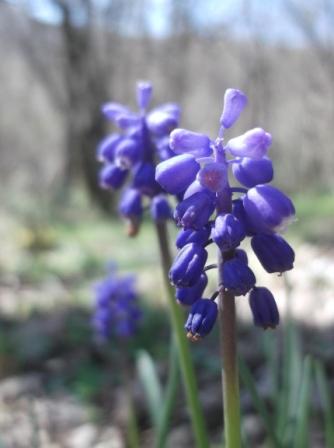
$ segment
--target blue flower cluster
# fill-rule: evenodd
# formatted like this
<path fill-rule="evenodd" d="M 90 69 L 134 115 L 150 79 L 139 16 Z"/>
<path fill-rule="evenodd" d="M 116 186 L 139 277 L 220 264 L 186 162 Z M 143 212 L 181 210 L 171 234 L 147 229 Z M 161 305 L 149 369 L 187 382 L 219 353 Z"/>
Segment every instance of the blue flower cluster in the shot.
<path fill-rule="evenodd" d="M 169 204 L 160 186 L 155 179 L 155 165 L 175 155 L 169 148 L 169 134 L 178 124 L 180 116 L 180 109 L 176 104 L 170 103 L 164 104 L 147 113 L 147 108 L 150 102 L 152 94 L 152 85 L 148 82 L 138 82 L 137 87 L 137 102 L 139 109 L 139 113 L 134 113 L 122 104 L 110 102 L 103 105 L 102 110 L 104 116 L 120 129 L 120 133 L 114 133 L 104 138 L 97 149 L 97 157 L 103 164 L 99 174 L 99 182 L 101 187 L 107 189 L 119 189 L 127 182 L 127 187 L 122 194 L 119 205 L 119 211 L 128 223 L 128 233 L 131 237 L 137 234 L 143 213 L 143 197 L 149 198 L 152 218 L 156 220 L 163 220 L 171 218 L 172 214 Z"/>
<path fill-rule="evenodd" d="M 210 299 L 202 297 L 207 284 L 206 268 L 207 254 L 206 246 L 212 242 L 218 246 L 223 262 L 218 266 L 222 283 L 219 287 L 235 296 L 244 295 L 251 291 L 249 301 L 255 324 L 264 328 L 270 327 L 274 328 L 279 322 L 279 315 L 274 297 L 267 288 L 257 287 L 255 276 L 249 266 L 246 253 L 237 247 L 247 236 L 251 237 L 251 245 L 258 259 L 266 271 L 280 273 L 292 269 L 294 261 L 294 251 L 284 239 L 279 235 L 295 217 L 295 210 L 291 200 L 278 189 L 268 184 L 273 178 L 273 165 L 267 154 L 272 141 L 271 135 L 260 128 L 254 128 L 224 144 L 224 134 L 236 121 L 247 103 L 247 96 L 239 90 L 229 89 L 225 92 L 223 112 L 220 119 L 219 137 L 213 141 L 206 135 L 183 129 L 174 129 L 170 136 L 170 147 L 176 156 L 158 164 L 156 171 L 156 179 L 167 192 L 178 195 L 183 198 L 176 207 L 174 217 L 181 229 L 176 242 L 179 251 L 170 270 L 170 279 L 176 288 L 176 298 L 181 304 L 192 306 L 186 325 L 189 339 L 196 340 L 210 332 L 216 320 L 218 311 L 215 301 L 218 292 Z M 230 186 L 229 176 L 234 178 L 241 186 Z"/>
<path fill-rule="evenodd" d="M 134 277 L 130 275 L 122 277 L 118 276 L 112 267 L 107 276 L 95 285 L 94 291 L 95 293 L 95 308 L 92 322 L 98 340 L 105 342 L 112 336 L 116 336 L 124 338 L 131 337 L 136 330 L 141 316 L 140 308 L 138 302 L 138 297 L 135 288 L 135 281 Z"/>

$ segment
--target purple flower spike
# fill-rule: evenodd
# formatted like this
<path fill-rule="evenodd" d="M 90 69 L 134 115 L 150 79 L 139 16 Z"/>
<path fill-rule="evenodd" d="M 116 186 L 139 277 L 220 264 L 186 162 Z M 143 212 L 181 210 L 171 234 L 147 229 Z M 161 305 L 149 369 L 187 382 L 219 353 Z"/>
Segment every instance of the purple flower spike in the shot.
<path fill-rule="evenodd" d="M 183 247 L 178 253 L 170 269 L 169 274 L 170 281 L 177 287 L 189 287 L 195 285 L 199 278 L 204 268 L 208 255 L 206 250 L 202 246 L 195 243 L 190 243 Z"/>
<path fill-rule="evenodd" d="M 218 192 L 222 190 L 227 187 L 228 182 L 227 175 L 227 169 L 225 164 L 213 162 L 205 165 L 199 172 L 197 176 L 198 180 L 202 186 L 213 192 Z"/>
<path fill-rule="evenodd" d="M 262 159 L 254 159 L 247 157 L 241 158 L 239 163 L 232 163 L 232 170 L 235 177 L 241 184 L 249 188 L 253 187 L 259 184 L 263 184 L 271 182 L 273 178 L 273 168 L 271 160 L 267 157 L 263 157 Z"/>
<path fill-rule="evenodd" d="M 243 110 L 247 104 L 247 98 L 245 94 L 241 91 L 236 89 L 227 89 L 224 96 L 224 105 L 223 112 L 220 119 L 220 124 L 225 128 L 229 128 L 236 122 L 240 115 Z"/>
<path fill-rule="evenodd" d="M 237 258 L 233 258 L 233 259 L 225 261 L 222 268 L 223 270 L 223 284 L 224 288 L 228 290 L 237 296 L 244 295 L 251 289 L 253 288 L 256 282 L 255 276 L 251 269 L 244 262 Z"/>
<path fill-rule="evenodd" d="M 194 303 L 192 307 L 186 323 L 185 328 L 187 331 L 187 337 L 193 341 L 197 341 L 201 338 L 207 335 L 212 329 L 214 325 L 217 318 L 218 313 L 218 309 L 217 304 L 213 301 L 209 299 L 200 299 Z"/>
<path fill-rule="evenodd" d="M 101 188 L 108 189 L 117 189 L 121 187 L 124 183 L 128 174 L 127 170 L 120 169 L 120 168 L 113 164 L 105 164 L 99 173 L 99 184 Z"/>
<path fill-rule="evenodd" d="M 180 231 L 177 236 L 176 243 L 177 248 L 180 249 L 184 246 L 189 243 L 196 243 L 204 246 L 207 242 L 209 240 L 210 234 L 211 229 L 210 226 L 206 226 L 199 230 L 188 229 L 186 230 L 184 229 L 180 230 Z"/>
<path fill-rule="evenodd" d="M 246 236 L 244 228 L 241 222 L 231 214 L 226 214 L 222 215 L 218 215 L 215 221 L 215 224 L 212 230 L 211 235 L 213 240 L 218 246 L 222 252 L 225 252 L 236 248 L 245 237 Z"/>
<path fill-rule="evenodd" d="M 206 135 L 190 131 L 183 129 L 175 129 L 170 135 L 170 146 L 173 151 L 177 154 L 188 153 L 192 154 L 196 157 L 203 157 L 208 156 L 212 154 L 212 150 L 210 146 L 210 139 Z"/>
<path fill-rule="evenodd" d="M 255 128 L 248 131 L 242 135 L 234 138 L 229 141 L 226 148 L 230 151 L 231 154 L 237 157 L 249 157 L 254 159 L 258 159 L 265 156 L 272 141 L 272 138 L 270 134 L 266 132 L 261 128 Z"/>
<path fill-rule="evenodd" d="M 158 109 L 149 114 L 147 118 L 147 125 L 149 130 L 156 136 L 163 136 L 170 133 L 171 130 L 175 128 L 178 123 L 178 119 L 174 115 Z"/>
<path fill-rule="evenodd" d="M 113 162 L 115 153 L 115 150 L 117 146 L 123 139 L 123 137 L 117 134 L 112 134 L 112 135 L 105 137 L 99 144 L 97 148 L 96 155 L 98 161 L 103 162 Z"/>
<path fill-rule="evenodd" d="M 116 165 L 123 169 L 129 169 L 139 160 L 141 151 L 138 143 L 134 140 L 130 138 L 124 138 L 117 146 L 115 150 L 115 161 Z"/>
<path fill-rule="evenodd" d="M 157 195 L 152 199 L 151 204 L 151 215 L 154 221 L 164 221 L 172 218 L 172 211 L 170 206 L 166 197 L 162 195 Z"/>
<path fill-rule="evenodd" d="M 144 110 L 146 109 L 150 102 L 152 95 L 152 84 L 149 82 L 145 81 L 141 81 L 137 83 L 137 102 L 139 109 Z"/>
<path fill-rule="evenodd" d="M 174 212 L 174 218 L 177 222 L 177 226 L 181 226 L 185 229 L 192 229 L 199 230 L 203 228 L 207 223 L 209 219 L 215 208 L 215 201 L 211 195 L 203 191 L 195 194 L 184 200 L 177 205 Z"/>
<path fill-rule="evenodd" d="M 270 328 L 275 328 L 279 323 L 279 313 L 276 302 L 273 295 L 267 288 L 263 287 L 255 287 L 251 292 L 249 298 L 249 302 L 250 306 L 253 316 L 254 324 L 261 327 L 265 329 Z"/>
<path fill-rule="evenodd" d="M 268 273 L 272 273 L 276 272 L 281 273 L 292 269 L 295 257 L 294 251 L 291 247 L 281 236 L 273 234 L 274 235 L 259 234 L 252 237 L 251 244 L 253 249 L 263 267 Z"/>
<path fill-rule="evenodd" d="M 138 298 L 134 283 L 134 278 L 131 276 L 119 277 L 112 270 L 108 276 L 96 284 L 94 289 L 95 297 L 95 306 L 94 313 L 92 317 L 92 322 L 97 338 L 99 342 L 107 342 L 110 336 L 127 337 L 132 336 L 137 329 L 139 320 L 141 316 L 141 311 L 139 307 Z"/>
<path fill-rule="evenodd" d="M 186 288 L 176 288 L 176 292 L 175 295 L 178 302 L 183 305 L 187 306 L 191 305 L 202 297 L 204 291 L 207 285 L 208 281 L 207 275 L 204 273 L 202 273 L 198 281 L 194 286 Z"/>
<path fill-rule="evenodd" d="M 188 154 L 183 154 L 160 163 L 156 168 L 156 179 L 163 189 L 172 194 L 176 194 L 184 191 L 188 186 L 195 179 L 196 175 L 200 168 L 200 166 L 192 155 Z"/>
<path fill-rule="evenodd" d="M 276 188 L 268 185 L 259 185 L 251 189 L 250 189 L 244 197 L 243 203 L 246 214 L 251 226 L 259 232 L 269 233 L 276 232 L 281 232 L 285 230 L 290 222 L 292 222 L 295 218 L 295 210 L 292 201 L 284 194 Z"/>

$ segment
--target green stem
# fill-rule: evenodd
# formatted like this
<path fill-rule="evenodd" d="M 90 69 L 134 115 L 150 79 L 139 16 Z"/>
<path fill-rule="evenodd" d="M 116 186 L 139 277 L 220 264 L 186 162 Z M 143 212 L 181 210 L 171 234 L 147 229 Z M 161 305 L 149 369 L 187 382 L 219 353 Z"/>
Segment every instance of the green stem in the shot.
<path fill-rule="evenodd" d="M 184 328 L 183 315 L 174 297 L 174 291 L 168 280 L 168 274 L 172 261 L 168 241 L 168 237 L 166 223 L 162 221 L 156 223 L 156 230 L 159 244 L 161 260 L 164 276 L 164 280 L 167 293 L 172 324 L 178 348 L 179 360 L 189 408 L 191 416 L 193 429 L 197 448 L 204 448 L 209 447 L 209 443 L 205 425 L 204 418 L 200 404 L 197 384 L 188 341 L 185 334 Z"/>
<path fill-rule="evenodd" d="M 162 410 L 158 427 L 158 431 L 156 439 L 155 448 L 163 448 L 165 444 L 169 426 L 170 426 L 171 414 L 175 403 L 179 382 L 179 368 L 177 347 L 176 342 L 173 336 L 172 343 L 170 352 L 169 365 L 169 370 L 168 381 L 164 397 L 164 406 Z"/>
<path fill-rule="evenodd" d="M 223 363 L 222 375 L 223 391 L 224 419 L 225 448 L 240 448 L 241 444 L 240 404 L 239 393 L 239 381 L 237 357 L 236 328 L 236 320 L 235 299 L 234 295 L 227 291 L 222 290 L 219 296 L 219 316 L 221 331 L 220 330 L 221 340 L 221 347 Z M 219 252 L 219 265 L 221 266 L 223 260 Z M 220 278 L 220 284 L 222 284 L 222 278 Z"/>

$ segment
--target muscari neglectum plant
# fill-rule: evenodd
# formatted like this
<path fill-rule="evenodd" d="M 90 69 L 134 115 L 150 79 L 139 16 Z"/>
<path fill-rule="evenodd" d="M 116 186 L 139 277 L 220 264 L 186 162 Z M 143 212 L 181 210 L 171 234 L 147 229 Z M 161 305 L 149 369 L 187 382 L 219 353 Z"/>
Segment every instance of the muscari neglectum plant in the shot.
<path fill-rule="evenodd" d="M 295 211 L 291 200 L 278 189 L 268 184 L 273 178 L 272 163 L 267 154 L 272 141 L 271 135 L 260 128 L 255 128 L 224 143 L 224 132 L 233 126 L 247 103 L 247 96 L 237 89 L 228 89 L 225 94 L 218 137 L 213 141 L 206 135 L 182 129 L 174 129 L 170 136 L 170 147 L 176 156 L 160 163 L 156 170 L 156 179 L 166 192 L 183 197 L 175 208 L 174 217 L 178 226 L 183 227 L 175 241 L 179 251 L 169 271 L 170 282 L 176 287 L 176 298 L 178 303 L 191 307 L 185 327 L 188 338 L 195 342 L 211 332 L 218 315 L 221 325 L 221 339 L 223 366 L 222 372 L 226 447 L 235 448 L 241 446 L 239 390 L 237 362 L 235 297 L 249 293 L 249 302 L 255 325 L 265 328 L 275 328 L 279 322 L 279 314 L 275 300 L 268 288 L 256 286 L 256 277 L 248 265 L 247 254 L 238 246 L 246 237 L 250 237 L 252 248 L 263 267 L 269 273 L 280 273 L 292 269 L 294 261 L 294 251 L 280 234 L 294 218 Z M 207 283 L 206 270 L 213 266 L 206 266 L 208 254 L 205 247 L 214 242 L 218 250 L 218 288 L 209 299 L 204 293 Z M 233 186 L 236 180 L 240 186 Z"/>
<path fill-rule="evenodd" d="M 178 124 L 180 116 L 180 109 L 176 104 L 172 103 L 163 104 L 149 112 L 147 111 L 152 95 L 152 85 L 148 82 L 138 82 L 137 87 L 137 104 L 140 112 L 135 113 L 122 104 L 110 102 L 103 105 L 102 110 L 104 116 L 120 129 L 120 133 L 113 133 L 105 137 L 97 149 L 97 157 L 103 164 L 99 174 L 99 183 L 102 188 L 113 190 L 123 189 L 119 204 L 120 215 L 124 218 L 127 224 L 127 232 L 129 236 L 134 236 L 138 233 L 144 212 L 148 207 L 154 223 L 159 245 L 161 262 L 167 293 L 168 301 L 173 329 L 173 340 L 177 344 L 178 361 L 182 372 L 188 404 L 191 416 L 196 445 L 200 447 L 208 447 L 209 444 L 199 400 L 195 374 L 187 339 L 183 329 L 183 314 L 174 299 L 174 294 L 168 279 L 168 272 L 172 262 L 170 250 L 166 223 L 173 215 L 165 193 L 163 189 L 155 179 L 155 170 L 157 163 L 167 160 L 175 156 L 169 145 L 169 134 Z M 171 385 L 177 382 L 177 370 L 170 363 L 169 372 L 169 383 L 165 389 L 172 391 L 177 389 Z M 163 412 L 162 420 L 169 421 L 172 408 L 173 400 L 166 397 L 166 408 Z M 157 436 L 156 446 L 163 446 L 166 429 L 162 426 L 161 434 Z M 171 353 L 176 353 L 172 346 Z M 99 318 L 96 322 L 101 325 Z"/>

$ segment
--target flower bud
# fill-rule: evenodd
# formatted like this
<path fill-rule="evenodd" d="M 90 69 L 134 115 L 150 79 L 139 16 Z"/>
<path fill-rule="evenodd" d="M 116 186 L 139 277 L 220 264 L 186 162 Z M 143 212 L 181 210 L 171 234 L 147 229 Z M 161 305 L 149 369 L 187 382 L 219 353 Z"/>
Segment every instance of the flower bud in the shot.
<path fill-rule="evenodd" d="M 256 279 L 252 270 L 248 267 L 246 263 L 237 258 L 233 258 L 224 262 L 222 269 L 223 286 L 232 293 L 237 296 L 244 295 L 252 288 L 253 288 L 256 282 Z"/>
<path fill-rule="evenodd" d="M 128 172 L 127 170 L 123 170 L 113 164 L 107 164 L 102 167 L 99 173 L 99 184 L 101 188 L 108 189 L 117 189 L 121 187 L 124 183 Z"/>
<path fill-rule="evenodd" d="M 279 323 L 279 313 L 276 302 L 273 295 L 267 288 L 263 287 L 254 287 L 250 294 L 249 298 L 249 302 L 253 317 L 254 325 L 262 327 L 265 329 L 270 328 L 275 328 Z"/>
<path fill-rule="evenodd" d="M 215 201 L 211 195 L 204 191 L 196 193 L 188 198 L 179 203 L 176 207 L 174 213 L 174 218 L 176 221 L 178 226 L 182 226 L 186 229 L 194 229 L 199 230 L 203 228 L 208 222 L 210 217 L 214 210 L 215 206 Z"/>
<path fill-rule="evenodd" d="M 196 179 L 190 184 L 184 193 L 183 198 L 183 199 L 187 199 L 188 198 L 194 194 L 200 192 L 207 192 L 207 194 L 210 194 L 211 192 L 206 188 L 202 186 L 200 182 Z M 212 196 L 214 197 L 216 196 L 212 193 Z"/>
<path fill-rule="evenodd" d="M 247 218 L 254 229 L 258 232 L 270 233 L 275 232 L 281 232 L 285 230 L 290 222 L 295 219 L 295 210 L 292 201 L 284 194 L 276 188 L 268 185 L 258 185 L 257 187 L 251 188 L 243 198 L 243 203 Z"/>
<path fill-rule="evenodd" d="M 115 152 L 115 161 L 116 165 L 123 169 L 129 169 L 136 163 L 137 163 L 140 157 L 141 149 L 136 141 L 132 139 L 128 138 L 124 138 L 116 147 Z"/>
<path fill-rule="evenodd" d="M 281 236 L 273 234 L 272 235 L 264 234 L 257 234 L 252 238 L 251 243 L 253 249 L 256 255 L 263 267 L 268 273 L 272 273 L 276 272 L 281 273 L 292 269 L 295 257 L 294 251 L 291 247 Z"/>
<path fill-rule="evenodd" d="M 122 216 L 126 218 L 137 217 L 141 217 L 142 213 L 143 213 L 141 196 L 138 190 L 134 189 L 127 189 L 123 194 L 120 200 L 119 207 L 119 211 Z"/>
<path fill-rule="evenodd" d="M 175 295 L 178 302 L 185 306 L 191 305 L 202 297 L 204 291 L 207 285 L 208 281 L 207 275 L 205 273 L 201 273 L 199 280 L 191 287 L 183 288 L 176 288 L 176 292 Z"/>
<path fill-rule="evenodd" d="M 207 164 L 198 172 L 197 177 L 198 180 L 202 186 L 213 192 L 217 192 L 227 187 L 228 182 L 227 171 L 226 165 L 221 163 L 213 162 Z"/>
<path fill-rule="evenodd" d="M 134 188 L 138 189 L 141 193 L 151 197 L 160 192 L 161 188 L 155 179 L 155 167 L 150 163 L 141 163 L 137 168 L 134 174 L 133 185 Z"/>
<path fill-rule="evenodd" d="M 223 112 L 220 119 L 220 124 L 225 128 L 229 128 L 236 122 L 240 115 L 243 110 L 247 104 L 247 98 L 245 94 L 241 91 L 236 89 L 227 89 L 224 96 L 224 105 Z"/>
<path fill-rule="evenodd" d="M 102 105 L 101 110 L 104 116 L 108 119 L 114 121 L 115 117 L 118 115 L 125 114 L 129 113 L 129 110 L 123 105 L 119 103 L 111 102 Z"/>
<path fill-rule="evenodd" d="M 249 188 L 253 187 L 259 184 L 263 184 L 271 182 L 273 178 L 273 168 L 271 160 L 265 156 L 261 159 L 254 159 L 247 157 L 243 157 L 239 163 L 232 163 L 232 169 L 234 177 L 243 185 Z"/>
<path fill-rule="evenodd" d="M 206 135 L 178 128 L 173 131 L 170 136 L 170 146 L 173 151 L 177 154 L 188 153 L 192 154 L 196 157 L 203 157 L 211 155 L 212 151 L 210 144 L 210 139 Z"/>
<path fill-rule="evenodd" d="M 169 159 L 175 155 L 171 149 L 169 145 L 169 136 L 168 138 L 167 136 L 162 138 L 157 141 L 156 145 L 161 162 L 162 161 Z"/>
<path fill-rule="evenodd" d="M 113 162 L 115 153 L 115 150 L 117 146 L 123 139 L 122 135 L 116 134 L 111 134 L 103 139 L 99 144 L 96 152 L 97 160 L 101 162 Z"/>
<path fill-rule="evenodd" d="M 160 163 L 156 166 L 156 180 L 162 187 L 166 191 L 171 194 L 176 194 L 184 191 L 192 181 L 193 182 L 200 167 L 193 156 L 189 154 L 182 154 Z"/>
<path fill-rule="evenodd" d="M 141 81 L 137 83 L 137 103 L 139 108 L 142 109 L 146 109 L 151 99 L 152 93 L 152 84 L 149 82 L 145 81 Z"/>
<path fill-rule="evenodd" d="M 211 235 L 212 239 L 218 246 L 222 252 L 225 252 L 236 248 L 245 237 L 246 236 L 244 228 L 241 222 L 235 217 L 229 213 L 228 214 L 218 215 L 215 221 L 215 224 L 212 230 Z"/>
<path fill-rule="evenodd" d="M 214 325 L 217 318 L 218 313 L 218 309 L 217 304 L 213 301 L 209 299 L 199 299 L 193 304 L 189 315 L 185 325 L 185 329 L 187 330 L 187 337 L 193 341 L 197 341 L 198 339 L 207 335 L 212 329 Z"/>
<path fill-rule="evenodd" d="M 184 246 L 178 253 L 170 269 L 169 274 L 170 281 L 177 287 L 189 287 L 195 285 L 203 271 L 207 258 L 207 251 L 201 246 L 195 243 L 191 243 Z"/>
<path fill-rule="evenodd" d="M 167 220 L 172 218 L 172 211 L 170 206 L 166 197 L 162 195 L 157 195 L 152 199 L 151 204 L 151 214 L 152 218 L 156 221 L 162 221 Z"/>
<path fill-rule="evenodd" d="M 118 127 L 124 130 L 126 130 L 129 128 L 133 127 L 138 126 L 138 125 L 140 121 L 140 117 L 137 115 L 131 112 L 125 112 L 115 115 L 115 116 L 113 120 Z"/>
<path fill-rule="evenodd" d="M 180 230 L 180 231 L 177 236 L 176 243 L 177 248 L 180 249 L 184 246 L 189 243 L 196 243 L 204 246 L 207 242 L 210 236 L 210 232 L 211 230 L 210 226 L 206 226 L 199 230 L 188 229 L 186 230 L 184 229 Z"/>
<path fill-rule="evenodd" d="M 161 110 L 156 109 L 155 111 L 150 113 L 147 118 L 147 124 L 148 128 L 154 135 L 158 136 L 162 136 L 167 135 L 177 126 L 178 122 L 177 118 L 173 115 Z"/>
<path fill-rule="evenodd" d="M 265 156 L 272 141 L 272 138 L 270 134 L 266 132 L 261 128 L 255 128 L 248 131 L 242 135 L 232 139 L 228 142 L 227 147 L 231 154 L 238 157 L 249 157 L 254 159 L 258 159 Z"/>

